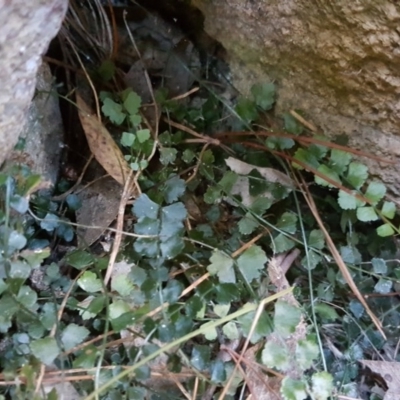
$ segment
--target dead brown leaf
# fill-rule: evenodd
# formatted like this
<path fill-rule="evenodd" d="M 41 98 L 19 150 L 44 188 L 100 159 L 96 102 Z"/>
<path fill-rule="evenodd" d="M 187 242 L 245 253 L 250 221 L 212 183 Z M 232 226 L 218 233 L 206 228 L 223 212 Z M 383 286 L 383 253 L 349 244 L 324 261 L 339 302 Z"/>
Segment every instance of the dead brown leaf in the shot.
<path fill-rule="evenodd" d="M 388 389 L 383 399 L 384 400 L 398 400 L 400 397 L 400 362 L 377 361 L 363 360 L 359 360 L 363 365 L 369 368 L 373 372 L 379 374 L 385 381 L 387 385 Z"/>
<path fill-rule="evenodd" d="M 85 102 L 81 96 L 77 93 L 76 98 L 78 109 L 79 117 L 89 145 L 91 151 L 96 159 L 112 178 L 113 178 L 123 186 L 131 170 L 125 159 L 123 154 L 108 131 L 96 115 Z M 132 185 L 132 194 L 136 194 L 136 189 L 134 185 Z"/>

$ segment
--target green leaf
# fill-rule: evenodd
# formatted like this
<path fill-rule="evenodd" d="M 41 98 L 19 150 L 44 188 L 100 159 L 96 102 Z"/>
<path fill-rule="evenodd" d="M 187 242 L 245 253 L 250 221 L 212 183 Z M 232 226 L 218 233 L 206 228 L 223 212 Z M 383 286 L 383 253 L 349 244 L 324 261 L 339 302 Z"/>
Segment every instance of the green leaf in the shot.
<path fill-rule="evenodd" d="M 319 353 L 319 349 L 318 345 L 315 340 L 310 338 L 303 340 L 299 340 L 296 347 L 295 358 L 299 366 L 302 370 L 306 370 L 312 366 L 314 360 L 318 357 Z"/>
<path fill-rule="evenodd" d="M 175 162 L 178 151 L 174 148 L 169 147 L 165 147 L 160 149 L 160 160 L 161 164 L 165 166 L 171 164 L 172 164 Z"/>
<path fill-rule="evenodd" d="M 284 123 L 284 127 L 286 131 L 290 133 L 295 135 L 299 135 L 303 133 L 304 129 L 304 128 L 290 113 L 286 113 L 283 115 Z M 294 146 L 294 142 L 293 140 L 293 144 Z"/>
<path fill-rule="evenodd" d="M 275 93 L 276 91 L 274 83 L 264 83 L 262 84 L 256 84 L 251 87 L 251 92 L 256 103 L 259 107 L 265 111 L 272 108 L 275 101 Z"/>
<path fill-rule="evenodd" d="M 57 357 L 60 352 L 60 350 L 57 344 L 56 339 L 48 337 L 49 338 L 44 338 L 32 341 L 31 346 L 32 354 L 43 363 L 46 365 L 51 365 Z"/>
<path fill-rule="evenodd" d="M 205 345 L 195 345 L 192 350 L 191 359 L 190 358 L 191 363 L 194 367 L 200 371 L 206 370 L 209 366 L 211 354 L 211 350 L 209 346 Z"/>
<path fill-rule="evenodd" d="M 221 189 L 215 186 L 209 186 L 207 189 L 205 194 L 204 195 L 204 200 L 206 204 L 212 204 L 216 203 L 221 200 Z"/>
<path fill-rule="evenodd" d="M 298 149 L 297 149 L 294 155 L 292 165 L 296 168 L 301 170 L 304 168 L 303 165 L 298 164 L 297 165 L 296 160 L 300 161 L 301 163 L 314 169 L 316 169 L 320 166 L 318 159 L 311 153 L 305 149 L 301 148 L 300 148 Z"/>
<path fill-rule="evenodd" d="M 208 272 L 212 275 L 217 275 L 220 282 L 232 283 L 236 282 L 235 272 L 233 266 L 234 264 L 232 258 L 219 250 L 215 250 L 210 258 L 211 264 L 207 268 Z"/>
<path fill-rule="evenodd" d="M 285 346 L 278 346 L 272 341 L 268 341 L 264 347 L 261 356 L 261 360 L 263 364 L 270 368 L 276 368 L 284 373 L 288 368 L 289 370 L 291 360 L 289 352 Z"/>
<path fill-rule="evenodd" d="M 322 257 L 313 250 L 309 250 L 308 253 L 308 258 L 306 254 L 301 261 L 301 265 L 305 268 L 310 270 L 315 269 L 318 264 L 322 261 Z"/>
<path fill-rule="evenodd" d="M 289 238 L 282 234 L 278 234 L 273 240 L 273 247 L 274 253 L 282 253 L 287 251 L 291 249 L 295 246 L 295 242 Z"/>
<path fill-rule="evenodd" d="M 357 162 L 351 162 L 349 165 L 348 172 L 346 177 L 347 181 L 350 185 L 356 189 L 360 189 L 361 187 L 365 182 L 368 177 L 368 167 L 365 165 L 361 163 Z"/>
<path fill-rule="evenodd" d="M 345 263 L 354 264 L 358 264 L 362 261 L 360 252 L 359 252 L 357 248 L 353 246 L 342 246 L 340 249 L 340 253 L 342 258 Z"/>
<path fill-rule="evenodd" d="M 286 377 L 282 381 L 281 388 L 281 392 L 285 400 L 304 400 L 308 398 L 308 396 L 305 383 L 301 380 L 296 380 Z"/>
<path fill-rule="evenodd" d="M 315 400 L 325 400 L 329 399 L 333 392 L 334 386 L 333 382 L 333 378 L 331 374 L 325 371 L 314 373 L 311 379 L 312 385 L 312 393 Z"/>
<path fill-rule="evenodd" d="M 27 240 L 25 236 L 17 231 L 13 230 L 14 231 L 11 231 L 8 237 L 8 244 L 7 242 L 9 252 L 14 252 L 14 251 L 23 249 L 26 246 Z"/>
<path fill-rule="evenodd" d="M 114 300 L 110 306 L 109 307 L 109 318 L 112 320 L 116 319 L 121 316 L 131 311 L 131 308 L 128 303 L 122 300 Z M 129 316 L 129 317 L 132 322 L 132 316 Z"/>
<path fill-rule="evenodd" d="M 390 293 L 391 289 L 392 289 L 393 283 L 391 280 L 384 278 L 380 278 L 376 284 L 375 283 L 374 290 L 375 292 L 381 294 L 386 294 Z"/>
<path fill-rule="evenodd" d="M 189 149 L 185 149 L 182 154 L 182 161 L 183 161 L 187 164 L 191 163 L 195 157 L 196 156 L 194 152 L 193 151 Z"/>
<path fill-rule="evenodd" d="M 352 158 L 352 154 L 348 152 L 341 150 L 336 149 L 332 149 L 331 152 L 330 160 L 329 164 L 331 168 L 339 174 L 342 174 L 347 168 Z"/>
<path fill-rule="evenodd" d="M 297 217 L 294 213 L 288 212 L 284 212 L 281 216 L 276 225 L 277 228 L 285 232 L 292 234 L 296 233 L 297 227 Z"/>
<path fill-rule="evenodd" d="M 129 278 L 126 274 L 119 274 L 121 275 L 114 276 L 111 281 L 111 289 L 119 294 L 124 297 L 125 297 L 129 296 L 132 292 L 134 288 L 133 284 Z"/>
<path fill-rule="evenodd" d="M 301 312 L 299 308 L 289 304 L 282 300 L 278 300 L 275 305 L 275 309 L 274 320 L 275 331 L 281 334 L 285 338 L 293 334 L 296 328 L 300 321 L 301 317 Z"/>
<path fill-rule="evenodd" d="M 236 112 L 239 116 L 245 123 L 249 123 L 255 120 L 258 116 L 258 112 L 256 106 L 256 104 L 252 101 L 248 99 L 241 97 L 239 99 L 235 109 Z"/>
<path fill-rule="evenodd" d="M 225 193 L 230 194 L 232 190 L 233 186 L 234 186 L 238 179 L 238 175 L 235 172 L 231 171 L 226 171 L 223 176 L 221 180 L 219 181 L 219 185 Z"/>
<path fill-rule="evenodd" d="M 101 281 L 97 276 L 96 274 L 90 271 L 87 271 L 78 279 L 77 284 L 85 291 L 91 293 L 97 292 L 101 291 L 103 287 Z"/>
<path fill-rule="evenodd" d="M 235 340 L 239 339 L 240 336 L 238 328 L 236 323 L 232 321 L 230 321 L 222 327 L 222 331 L 226 337 L 230 340 Z"/>
<path fill-rule="evenodd" d="M 295 144 L 294 140 L 290 138 L 286 138 L 277 136 L 271 136 L 266 139 L 265 143 L 269 148 L 273 150 L 275 149 L 282 150 L 291 149 Z"/>
<path fill-rule="evenodd" d="M 217 339 L 218 335 L 217 331 L 215 327 L 210 327 L 211 321 L 201 325 L 202 330 L 202 334 L 204 334 L 205 338 L 209 341 L 214 341 Z"/>
<path fill-rule="evenodd" d="M 339 190 L 338 199 L 338 203 L 343 210 L 352 210 L 357 208 L 358 207 L 365 205 L 365 202 L 360 200 L 354 196 L 358 193 L 355 191 L 353 191 L 354 195 L 348 193 L 342 190 Z"/>
<path fill-rule="evenodd" d="M 365 194 L 365 197 L 371 201 L 372 205 L 375 205 L 385 196 L 386 192 L 386 187 L 383 183 L 375 181 L 372 181 L 368 186 L 367 190 Z"/>
<path fill-rule="evenodd" d="M 225 363 L 221 360 L 220 359 L 216 359 L 211 363 L 210 374 L 211 382 L 215 384 L 223 383 L 226 379 Z"/>
<path fill-rule="evenodd" d="M 321 250 L 324 248 L 325 244 L 325 238 L 323 232 L 319 229 L 315 229 L 310 232 L 308 246 Z"/>
<path fill-rule="evenodd" d="M 333 181 L 339 183 L 337 184 L 341 184 L 341 181 L 339 175 L 333 170 L 327 166 L 323 164 L 324 165 L 320 165 L 317 169 L 320 173 L 328 178 Z M 335 188 L 336 186 L 330 183 L 326 180 L 322 178 L 319 176 L 315 175 L 314 178 L 315 182 L 320 185 L 332 188 Z"/>
<path fill-rule="evenodd" d="M 389 219 L 390 219 L 394 218 L 396 210 L 396 207 L 394 203 L 385 201 L 382 207 L 382 208 L 381 212 L 383 216 Z"/>
<path fill-rule="evenodd" d="M 384 259 L 380 258 L 373 258 L 371 261 L 373 268 L 374 273 L 379 274 L 386 274 L 388 269 L 387 266 L 386 262 Z"/>
<path fill-rule="evenodd" d="M 179 298 L 183 290 L 183 286 L 179 281 L 175 280 L 169 280 L 166 286 L 162 291 L 163 295 L 163 299 L 164 301 L 169 303 L 170 305 L 175 303 Z"/>
<path fill-rule="evenodd" d="M 49 213 L 47 213 L 45 217 L 40 223 L 41 228 L 49 232 L 52 232 L 59 224 L 59 217 L 53 214 Z"/>
<path fill-rule="evenodd" d="M 125 108 L 128 112 L 130 115 L 134 115 L 138 114 L 140 106 L 141 106 L 141 98 L 135 92 L 131 91 L 130 91 L 128 95 L 126 97 L 123 103 Z"/>
<path fill-rule="evenodd" d="M 127 147 L 131 147 L 135 141 L 136 137 L 133 133 L 129 132 L 123 132 L 122 134 L 121 141 L 121 145 Z"/>
<path fill-rule="evenodd" d="M 394 235 L 395 232 L 393 228 L 390 223 L 386 223 L 378 227 L 376 231 L 377 231 L 378 236 L 382 237 L 386 237 Z"/>
<path fill-rule="evenodd" d="M 249 211 L 239 222 L 238 224 L 239 232 L 244 235 L 246 235 L 250 234 L 256 230 L 259 225 L 259 223 Z"/>
<path fill-rule="evenodd" d="M 29 207 L 29 202 L 28 198 L 20 196 L 21 195 L 14 195 L 10 200 L 10 206 L 16 211 L 21 214 L 22 214 L 26 213 Z"/>
<path fill-rule="evenodd" d="M 177 176 L 173 176 L 168 178 L 164 185 L 164 190 L 163 192 L 164 198 L 167 203 L 171 203 L 178 200 L 184 193 L 186 189 L 186 186 L 185 181 Z"/>
<path fill-rule="evenodd" d="M 339 316 L 336 311 L 333 307 L 325 303 L 316 303 L 314 307 L 316 313 L 322 318 L 328 320 L 335 320 L 339 318 Z"/>
<path fill-rule="evenodd" d="M 81 270 L 92 264 L 93 264 L 93 256 L 89 253 L 83 250 L 74 250 L 66 255 L 65 259 L 66 263 L 79 270 Z"/>
<path fill-rule="evenodd" d="M 73 323 L 71 323 L 64 329 L 61 335 L 61 341 L 63 344 L 65 350 L 69 350 L 81 343 L 87 338 L 89 334 L 89 330 L 82 326 L 79 326 Z"/>
<path fill-rule="evenodd" d="M 265 265 L 268 260 L 266 256 L 264 251 L 257 245 L 253 245 L 242 253 L 237 260 L 237 264 L 239 269 L 246 280 L 250 282 L 254 279 L 259 279 L 261 272 L 261 270 L 265 269 Z"/>
<path fill-rule="evenodd" d="M 369 222 L 378 220 L 379 218 L 375 211 L 373 207 L 367 206 L 363 207 L 361 207 L 357 208 L 356 214 L 359 221 L 365 222 Z"/>
<path fill-rule="evenodd" d="M 141 129 L 136 132 L 136 136 L 138 140 L 138 142 L 142 144 L 149 140 L 151 136 L 150 131 L 149 129 Z"/>
<path fill-rule="evenodd" d="M 23 285 L 19 290 L 17 297 L 18 301 L 24 306 L 28 309 L 32 308 L 36 305 L 37 301 L 37 293 L 30 288 L 30 287 Z"/>
<path fill-rule="evenodd" d="M 151 200 L 150 199 L 146 194 L 141 194 L 136 200 L 134 203 L 133 207 L 133 211 L 134 215 L 138 218 L 147 217 L 151 219 L 156 220 L 158 217 L 159 209 L 160 211 L 160 206 L 156 203 Z"/>
<path fill-rule="evenodd" d="M 124 121 L 126 117 L 126 115 L 123 111 L 122 109 L 122 105 L 117 103 L 113 100 L 110 98 L 105 98 L 103 102 L 102 110 L 104 115 L 109 118 L 111 122 L 117 125 L 121 125 Z"/>

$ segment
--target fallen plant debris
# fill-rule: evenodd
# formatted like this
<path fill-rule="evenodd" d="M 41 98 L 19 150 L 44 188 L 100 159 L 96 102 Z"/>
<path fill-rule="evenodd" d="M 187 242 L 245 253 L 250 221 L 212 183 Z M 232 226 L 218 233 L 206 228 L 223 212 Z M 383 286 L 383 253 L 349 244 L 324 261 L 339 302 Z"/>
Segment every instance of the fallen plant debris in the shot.
<path fill-rule="evenodd" d="M 79 168 L 76 182 L 61 178 L 52 196 L 38 191 L 40 178 L 22 164 L 0 172 L 0 267 L 0 366 L 0 395 L 4 398 L 64 398 L 59 383 L 71 387 L 81 399 L 280 399 L 395 398 L 400 316 L 397 292 L 400 275 L 398 243 L 399 221 L 396 203 L 386 198 L 386 185 L 371 177 L 361 157 L 390 162 L 329 140 L 298 109 L 274 116 L 275 83 L 261 83 L 252 87 L 248 98 L 239 95 L 220 76 L 218 59 L 202 62 L 195 45 L 176 28 L 158 27 L 159 17 L 138 6 L 132 21 L 125 14 L 117 26 L 116 9 L 109 7 L 107 13 L 98 0 L 84 4 L 73 0 L 60 39 L 69 69 L 77 74 L 65 92 L 90 150 L 74 148 L 86 165 Z M 364 365 L 382 377 L 383 381 L 367 385 Z"/>

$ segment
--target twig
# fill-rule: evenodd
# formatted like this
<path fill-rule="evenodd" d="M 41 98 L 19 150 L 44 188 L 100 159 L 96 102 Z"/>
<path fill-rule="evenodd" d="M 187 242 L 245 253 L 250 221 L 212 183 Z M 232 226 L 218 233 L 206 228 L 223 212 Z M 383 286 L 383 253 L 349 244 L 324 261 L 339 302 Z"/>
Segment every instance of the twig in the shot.
<path fill-rule="evenodd" d="M 117 229 L 118 233 L 116 233 L 114 240 L 113 246 L 108 265 L 106 273 L 104 280 L 104 286 L 107 286 L 113 272 L 114 264 L 120 248 L 122 240 L 122 234 L 124 219 L 125 209 L 130 196 L 131 190 L 131 179 L 134 171 L 130 171 L 125 183 L 123 192 L 122 194 L 118 211 L 117 224 Z"/>
<path fill-rule="evenodd" d="M 294 110 L 290 110 L 290 114 L 297 120 L 302 124 L 309 129 L 314 132 L 317 132 L 317 128 L 311 123 L 306 120 Z"/>

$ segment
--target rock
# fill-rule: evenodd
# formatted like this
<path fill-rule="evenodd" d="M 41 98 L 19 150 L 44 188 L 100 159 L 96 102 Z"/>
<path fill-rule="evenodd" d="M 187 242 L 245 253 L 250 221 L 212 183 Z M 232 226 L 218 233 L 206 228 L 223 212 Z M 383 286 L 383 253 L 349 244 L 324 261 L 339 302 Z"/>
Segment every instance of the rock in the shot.
<path fill-rule="evenodd" d="M 24 144 L 22 149 L 12 151 L 9 157 L 10 163 L 17 160 L 29 166 L 34 173 L 41 175 L 43 181 L 47 182 L 50 186 L 54 187 L 58 177 L 64 132 L 57 94 L 52 88 L 53 82 L 53 77 L 49 67 L 45 62 L 39 68 L 37 76 L 36 93 L 26 114 L 26 120 L 19 138 L 24 139 Z"/>
<path fill-rule="evenodd" d="M 389 0 L 367 0 L 352 2 L 341 0 L 330 2 L 299 0 L 235 0 L 228 2 L 221 0 L 192 0 L 193 4 L 201 9 L 205 17 L 205 30 L 225 47 L 228 52 L 235 86 L 243 93 L 247 93 L 253 83 L 275 81 L 279 89 L 276 109 L 278 113 L 292 109 L 300 109 L 306 112 L 309 120 L 317 124 L 330 136 L 345 134 L 349 136 L 351 146 L 400 163 L 400 70 L 398 66 L 400 62 L 400 4 Z M 397 167 L 365 160 L 373 174 L 379 175 L 394 195 L 400 195 L 400 177 Z"/>
<path fill-rule="evenodd" d="M 38 1 L 7 0 L 0 2 L 0 58 L 1 62 L 0 75 L 1 88 L 0 95 L 0 166 L 16 143 L 24 125 L 35 88 L 37 71 L 41 63 L 41 56 L 46 51 L 50 41 L 57 33 L 60 27 L 68 5 L 68 0 L 42 0 Z"/>

